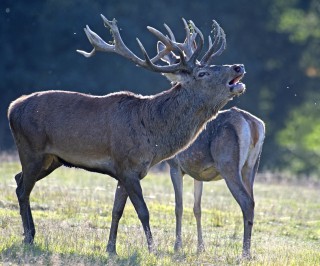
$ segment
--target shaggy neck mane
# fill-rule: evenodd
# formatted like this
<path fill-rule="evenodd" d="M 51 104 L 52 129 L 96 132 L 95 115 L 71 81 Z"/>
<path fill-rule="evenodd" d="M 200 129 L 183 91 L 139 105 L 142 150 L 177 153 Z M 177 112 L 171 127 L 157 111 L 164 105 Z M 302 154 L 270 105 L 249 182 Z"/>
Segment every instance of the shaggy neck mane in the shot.
<path fill-rule="evenodd" d="M 156 146 L 153 162 L 152 164 L 156 164 L 169 156 L 173 156 L 178 152 L 190 145 L 190 141 L 195 139 L 205 126 L 208 120 L 211 120 L 225 103 L 216 102 L 201 94 L 198 89 L 196 96 L 194 90 L 185 88 L 179 83 L 169 90 L 150 97 L 145 103 L 142 109 L 141 116 L 143 118 L 141 122 L 151 136 L 150 139 L 150 144 Z"/>

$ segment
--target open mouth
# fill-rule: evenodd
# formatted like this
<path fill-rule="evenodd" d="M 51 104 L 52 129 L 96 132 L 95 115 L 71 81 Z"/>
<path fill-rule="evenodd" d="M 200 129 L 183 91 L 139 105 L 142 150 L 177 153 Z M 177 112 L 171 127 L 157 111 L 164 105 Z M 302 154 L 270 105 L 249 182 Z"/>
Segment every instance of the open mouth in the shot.
<path fill-rule="evenodd" d="M 234 78 L 228 82 L 228 87 L 230 88 L 230 92 L 234 93 L 235 94 L 242 94 L 245 90 L 245 84 L 244 84 L 239 81 L 243 78 L 244 74 L 245 73 L 243 73 Z"/>
<path fill-rule="evenodd" d="M 234 86 L 236 84 L 243 78 L 244 74 L 242 74 L 240 75 L 228 82 L 229 86 L 230 87 Z"/>

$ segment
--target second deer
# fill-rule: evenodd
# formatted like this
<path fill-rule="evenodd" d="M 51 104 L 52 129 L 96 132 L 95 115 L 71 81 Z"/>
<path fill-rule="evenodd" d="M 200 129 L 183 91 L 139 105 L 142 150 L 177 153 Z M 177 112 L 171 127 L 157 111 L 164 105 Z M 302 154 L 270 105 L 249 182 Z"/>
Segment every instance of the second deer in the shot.
<path fill-rule="evenodd" d="M 183 207 L 183 176 L 187 174 L 194 178 L 194 214 L 197 222 L 198 242 L 198 251 L 202 250 L 204 246 L 202 235 L 201 218 L 201 201 L 203 182 L 210 181 L 215 181 L 224 179 L 231 193 L 240 206 L 243 214 L 244 229 L 243 242 L 243 257 L 250 257 L 251 234 L 252 230 L 254 215 L 254 203 L 253 187 L 255 176 L 258 168 L 260 156 L 265 136 L 265 127 L 263 121 L 247 112 L 236 108 L 233 108 L 228 110 L 219 112 L 218 116 L 212 121 L 207 124 L 205 129 L 191 146 L 168 161 L 170 168 L 170 173 L 175 193 L 176 207 L 175 211 L 176 215 L 176 234 L 175 251 L 182 248 L 181 230 Z"/>

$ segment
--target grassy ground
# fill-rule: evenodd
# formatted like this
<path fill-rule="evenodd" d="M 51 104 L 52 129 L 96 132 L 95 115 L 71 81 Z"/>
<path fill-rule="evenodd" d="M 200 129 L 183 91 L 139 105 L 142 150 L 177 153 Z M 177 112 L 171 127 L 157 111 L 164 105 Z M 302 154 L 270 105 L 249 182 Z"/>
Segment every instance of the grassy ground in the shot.
<path fill-rule="evenodd" d="M 145 197 L 151 216 L 150 222 L 156 245 L 156 254 L 148 254 L 145 237 L 133 206 L 128 201 L 119 229 L 117 248 L 119 256 L 110 258 L 105 252 L 111 218 L 111 212 L 116 182 L 112 178 L 75 169 L 61 168 L 37 184 L 32 193 L 31 200 L 37 233 L 34 246 L 26 246 L 22 244 L 22 227 L 15 192 L 14 174 L 20 170 L 19 165 L 14 162 L 0 163 L 0 264 L 9 265 L 139 265 L 306 265 L 320 265 L 320 188 L 300 185 L 262 183 L 258 180 L 255 186 L 256 212 L 252 241 L 252 260 L 244 261 L 240 259 L 242 244 L 242 215 L 239 207 L 227 189 L 224 181 L 206 183 L 204 188 L 203 205 L 203 227 L 206 250 L 198 255 L 196 251 L 196 226 L 192 211 L 193 198 L 192 179 L 185 176 L 183 235 L 183 251 L 175 255 L 173 249 L 175 232 L 174 199 L 173 189 L 168 173 L 151 173 L 142 182 Z"/>

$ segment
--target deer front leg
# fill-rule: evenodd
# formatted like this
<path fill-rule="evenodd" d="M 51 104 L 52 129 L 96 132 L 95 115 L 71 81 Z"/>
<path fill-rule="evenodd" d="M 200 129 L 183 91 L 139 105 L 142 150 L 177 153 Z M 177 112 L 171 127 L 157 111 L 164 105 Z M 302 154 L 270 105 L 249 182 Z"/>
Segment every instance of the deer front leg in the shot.
<path fill-rule="evenodd" d="M 152 235 L 149 222 L 149 213 L 148 209 L 144 200 L 141 186 L 139 177 L 132 176 L 129 177 L 127 177 L 123 183 L 125 188 L 134 207 L 142 224 L 146 236 L 149 253 L 154 252 L 154 244 Z"/>
<path fill-rule="evenodd" d="M 119 181 L 116 189 L 114 203 L 112 213 L 112 219 L 108 242 L 106 250 L 109 254 L 116 254 L 116 243 L 117 233 L 119 222 L 122 216 L 123 212 L 128 196 L 126 190 L 123 185 L 122 185 Z"/>
<path fill-rule="evenodd" d="M 170 164 L 170 174 L 174 189 L 175 193 L 175 206 L 176 226 L 176 239 L 174 247 L 174 251 L 176 252 L 180 250 L 181 250 L 182 246 L 181 229 L 182 225 L 183 203 L 183 176 L 182 172 L 179 167 L 179 166 Z"/>
<path fill-rule="evenodd" d="M 194 215 L 196 219 L 197 227 L 198 241 L 197 252 L 199 253 L 204 251 L 204 244 L 202 235 L 201 216 L 201 200 L 203 188 L 203 182 L 198 180 L 194 179 L 194 207 L 193 209 Z"/>

